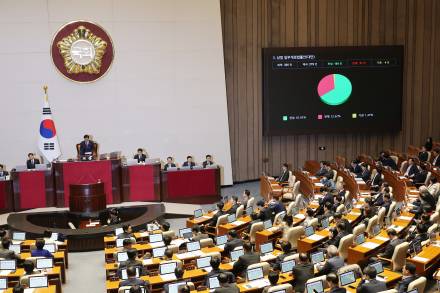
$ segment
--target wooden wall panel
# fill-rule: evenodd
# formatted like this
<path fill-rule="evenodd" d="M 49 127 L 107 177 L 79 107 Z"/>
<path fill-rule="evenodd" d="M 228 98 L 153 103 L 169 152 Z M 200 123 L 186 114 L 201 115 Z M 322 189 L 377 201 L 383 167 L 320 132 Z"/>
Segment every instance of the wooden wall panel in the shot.
<path fill-rule="evenodd" d="M 433 136 L 436 140 L 440 140 L 440 6 L 439 0 L 220 0 L 221 6 L 230 133 L 234 181 L 244 181 L 258 178 L 262 172 L 277 174 L 282 163 L 287 162 L 295 168 L 301 167 L 306 159 L 333 160 L 336 155 L 342 155 L 350 159 L 360 153 L 377 154 L 381 149 L 390 148 L 403 151 L 410 144 L 421 145 L 426 136 Z M 263 137 L 262 129 L 262 47 L 304 46 L 365 45 L 405 45 L 404 86 L 402 111 L 403 115 L 402 131 L 398 133 L 375 133 L 371 134 L 351 133 L 273 137 Z M 318 151 L 318 146 L 326 146 L 326 151 Z"/>

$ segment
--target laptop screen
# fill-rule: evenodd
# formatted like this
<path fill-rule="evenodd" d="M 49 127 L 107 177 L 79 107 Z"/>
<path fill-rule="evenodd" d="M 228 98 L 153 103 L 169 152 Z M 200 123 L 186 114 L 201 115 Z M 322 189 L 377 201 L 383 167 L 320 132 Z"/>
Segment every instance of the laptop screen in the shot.
<path fill-rule="evenodd" d="M 263 272 L 263 268 L 261 267 L 257 267 L 259 268 L 249 269 L 247 271 L 247 277 L 248 281 L 254 281 L 252 280 L 262 279 L 264 276 Z"/>
<path fill-rule="evenodd" d="M 163 241 L 163 235 L 159 233 L 160 234 L 150 234 L 149 237 L 149 241 L 150 243 L 154 243 Z"/>
<path fill-rule="evenodd" d="M 15 240 L 20 241 L 24 241 L 26 237 L 26 233 L 24 232 L 13 232 L 12 239 Z"/>
<path fill-rule="evenodd" d="M 152 250 L 152 254 L 154 258 L 163 257 L 167 248 L 166 246 L 162 247 L 155 248 Z"/>
<path fill-rule="evenodd" d="M 312 253 L 311 256 L 312 263 L 315 264 L 321 262 L 325 261 L 324 260 L 324 253 L 321 251 L 317 251 L 319 252 Z"/>
<path fill-rule="evenodd" d="M 194 218 L 199 218 L 203 216 L 203 211 L 202 209 L 198 209 L 194 211 Z"/>
<path fill-rule="evenodd" d="M 413 242 L 413 250 L 415 254 L 417 254 L 422 251 L 422 245 L 420 240 L 417 240 Z"/>
<path fill-rule="evenodd" d="M 11 244 L 9 248 L 10 250 L 14 251 L 15 254 L 20 254 L 21 252 L 21 245 L 19 244 Z"/>
<path fill-rule="evenodd" d="M 264 221 L 264 229 L 268 229 L 272 227 L 272 222 L 269 218 L 269 220 Z"/>
<path fill-rule="evenodd" d="M 127 261 L 128 259 L 128 257 L 127 252 L 118 252 L 117 255 L 117 261 L 120 262 Z"/>
<path fill-rule="evenodd" d="M 126 280 L 128 279 L 127 268 L 125 268 L 121 270 L 121 278 L 122 280 Z M 136 269 L 136 278 L 139 278 L 140 272 L 140 271 L 139 267 L 134 268 Z"/>
<path fill-rule="evenodd" d="M 168 293 L 179 293 L 179 288 L 184 286 L 188 283 L 186 281 L 182 281 L 180 282 L 172 283 L 168 285 Z"/>
<path fill-rule="evenodd" d="M 164 275 L 174 273 L 175 270 L 177 266 L 177 263 L 175 262 L 169 262 L 171 263 L 166 263 L 160 264 L 159 269 L 160 275 Z"/>
<path fill-rule="evenodd" d="M 377 274 L 381 274 L 384 270 L 383 267 L 382 262 L 379 261 L 377 262 L 372 263 L 369 265 L 375 269 Z"/>
<path fill-rule="evenodd" d="M 125 239 L 129 239 L 132 240 L 129 238 L 124 238 L 122 239 L 116 239 L 116 247 L 123 247 L 123 243 Z"/>
<path fill-rule="evenodd" d="M 305 235 L 306 237 L 310 236 L 314 234 L 314 227 L 312 226 L 309 226 L 305 227 Z"/>
<path fill-rule="evenodd" d="M 160 227 L 156 224 L 152 223 L 148 223 L 150 224 L 147 224 L 147 231 L 151 232 L 155 231 L 160 230 Z"/>
<path fill-rule="evenodd" d="M 200 268 L 210 267 L 211 256 L 206 256 L 208 257 L 202 257 L 197 259 L 196 258 L 197 268 L 202 269 Z"/>
<path fill-rule="evenodd" d="M 30 276 L 29 279 L 29 288 L 35 288 L 48 287 L 48 281 L 47 276 Z"/>
<path fill-rule="evenodd" d="M 123 231 L 124 233 L 123 228 L 116 228 L 115 231 L 115 235 L 118 236 L 118 235 L 123 233 Z"/>
<path fill-rule="evenodd" d="M 184 238 L 184 234 L 187 233 L 192 233 L 192 229 L 190 228 L 182 228 L 184 229 L 179 229 L 179 237 Z"/>
<path fill-rule="evenodd" d="M 0 289 L 7 289 L 7 284 L 8 286 L 7 282 L 7 278 L 0 278 Z"/>
<path fill-rule="evenodd" d="M 51 253 L 55 253 L 56 251 L 56 247 L 54 243 L 48 243 L 44 245 L 43 249 L 47 250 Z"/>
<path fill-rule="evenodd" d="M 217 236 L 216 239 L 216 245 L 222 245 L 226 243 L 227 241 L 227 235 L 223 235 L 221 236 Z"/>
<path fill-rule="evenodd" d="M 306 283 L 306 292 L 309 293 L 320 293 L 324 292 L 324 290 L 323 281 L 321 280 L 313 282 L 309 283 Z"/>
<path fill-rule="evenodd" d="M 0 270 L 16 270 L 16 260 L 0 260 Z"/>
<path fill-rule="evenodd" d="M 229 216 L 228 214 L 227 220 L 228 218 L 228 223 L 232 223 L 232 222 L 236 221 L 236 215 L 234 214 L 230 214 Z"/>
<path fill-rule="evenodd" d="M 189 252 L 196 251 L 196 250 L 200 250 L 201 246 L 200 247 L 200 243 L 199 241 L 196 241 L 192 242 L 188 242 L 186 245 L 188 253 Z"/>
<path fill-rule="evenodd" d="M 355 239 L 356 244 L 360 245 L 361 244 L 365 242 L 365 236 L 362 232 L 361 234 L 357 235 Z"/>
<path fill-rule="evenodd" d="M 53 232 L 51 234 L 50 240 L 55 241 L 59 240 L 58 239 L 58 235 L 60 234 Z"/>
<path fill-rule="evenodd" d="M 237 261 L 240 256 L 245 254 L 243 249 L 237 249 L 239 250 L 234 250 L 230 252 L 231 260 L 232 261 Z"/>
<path fill-rule="evenodd" d="M 216 277 L 211 277 L 208 279 L 209 285 L 209 289 L 221 288 L 220 287 L 220 286 L 218 278 L 215 276 Z"/>
<path fill-rule="evenodd" d="M 53 259 L 51 258 L 37 258 L 36 261 L 36 268 L 39 269 L 44 269 L 53 268 Z"/>
<path fill-rule="evenodd" d="M 329 227 L 329 219 L 326 217 L 327 218 L 323 218 L 321 221 L 321 225 L 323 229 L 325 229 Z"/>
<path fill-rule="evenodd" d="M 380 230 L 380 226 L 378 225 L 376 225 L 374 226 L 372 231 L 373 235 L 375 235 L 379 234 Z"/>
<path fill-rule="evenodd" d="M 295 260 L 287 260 L 289 261 L 285 261 L 281 263 L 281 272 L 283 273 L 292 272 L 292 270 L 295 265 Z"/>
<path fill-rule="evenodd" d="M 355 282 L 356 281 L 356 277 L 355 276 L 354 271 L 349 271 L 344 273 L 343 273 L 339 275 L 340 284 L 341 286 L 345 286 Z"/>
<path fill-rule="evenodd" d="M 273 246 L 272 242 L 268 242 L 268 243 L 263 244 L 260 246 L 260 250 L 262 254 L 264 254 L 271 253 L 273 250 Z"/>

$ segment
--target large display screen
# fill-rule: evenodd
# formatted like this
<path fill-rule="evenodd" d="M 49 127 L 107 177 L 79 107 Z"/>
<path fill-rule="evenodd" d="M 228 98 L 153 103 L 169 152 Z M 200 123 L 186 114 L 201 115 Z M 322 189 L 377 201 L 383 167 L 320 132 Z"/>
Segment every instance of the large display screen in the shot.
<path fill-rule="evenodd" d="M 263 109 L 264 135 L 282 135 L 316 133 L 338 133 L 351 132 L 355 133 L 371 131 L 397 131 L 401 129 L 401 114 L 403 69 L 403 46 L 371 46 L 367 47 L 328 47 L 306 48 L 263 48 Z"/>

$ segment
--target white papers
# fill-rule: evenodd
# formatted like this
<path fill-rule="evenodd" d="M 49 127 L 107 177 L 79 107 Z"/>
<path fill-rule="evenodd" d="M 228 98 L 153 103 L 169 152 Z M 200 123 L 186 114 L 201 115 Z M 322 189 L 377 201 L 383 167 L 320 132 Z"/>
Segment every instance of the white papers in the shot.
<path fill-rule="evenodd" d="M 388 237 L 378 236 L 376 236 L 375 239 L 383 241 L 387 241 L 390 239 Z"/>
<path fill-rule="evenodd" d="M 231 223 L 231 224 L 235 226 L 239 226 L 245 224 L 246 222 L 238 220 L 235 221 Z"/>
<path fill-rule="evenodd" d="M 372 242 L 364 242 L 364 243 L 359 246 L 361 246 L 369 249 L 373 249 L 379 246 L 380 244 Z"/>
<path fill-rule="evenodd" d="M 139 233 L 140 237 L 148 237 L 149 236 L 149 232 L 141 232 Z"/>
<path fill-rule="evenodd" d="M 253 281 L 252 281 L 245 285 L 246 288 L 262 288 L 270 285 L 270 283 L 268 279 L 261 279 Z"/>
<path fill-rule="evenodd" d="M 413 260 L 421 262 L 427 262 L 430 260 L 428 259 L 423 257 L 417 256 L 416 256 L 412 258 Z"/>
<path fill-rule="evenodd" d="M 12 271 L 13 270 L 0 270 L 0 276 L 8 276 Z"/>
<path fill-rule="evenodd" d="M 399 176 L 399 179 L 406 179 L 406 177 L 404 176 Z"/>
<path fill-rule="evenodd" d="M 356 216 L 361 215 L 361 214 L 362 213 L 358 212 L 351 211 L 349 214 Z"/>
<path fill-rule="evenodd" d="M 319 183 L 314 183 L 315 186 L 319 187 L 323 187 L 324 185 L 325 184 L 321 183 L 317 182 Z"/>
<path fill-rule="evenodd" d="M 272 254 L 267 254 L 263 256 L 260 256 L 260 261 L 262 261 L 263 262 L 272 260 L 276 258 L 276 256 Z"/>
<path fill-rule="evenodd" d="M 197 257 L 203 254 L 203 252 L 201 251 L 192 251 L 194 252 L 189 252 L 177 254 L 175 255 L 180 259 L 185 259 Z"/>
<path fill-rule="evenodd" d="M 153 259 L 152 258 L 150 259 L 144 259 L 143 261 L 143 265 L 149 265 L 153 264 Z"/>
<path fill-rule="evenodd" d="M 161 275 L 160 276 L 163 281 L 171 281 L 176 279 L 176 277 L 174 273 L 171 274 Z"/>
<path fill-rule="evenodd" d="M 318 178 L 315 176 L 310 176 L 310 179 L 314 180 Z"/>
<path fill-rule="evenodd" d="M 400 220 L 407 221 L 411 221 L 412 219 L 412 217 L 404 216 L 399 216 L 398 219 Z"/>
<path fill-rule="evenodd" d="M 306 218 L 305 217 L 305 215 L 303 214 L 297 214 L 293 217 L 297 218 L 302 219 Z"/>
<path fill-rule="evenodd" d="M 156 242 L 154 243 L 150 243 L 150 246 L 153 248 L 161 247 L 165 245 L 164 242 Z"/>
<path fill-rule="evenodd" d="M 314 241 L 318 241 L 326 237 L 317 234 L 313 234 L 313 235 L 307 237 L 307 239 L 313 240 Z"/>

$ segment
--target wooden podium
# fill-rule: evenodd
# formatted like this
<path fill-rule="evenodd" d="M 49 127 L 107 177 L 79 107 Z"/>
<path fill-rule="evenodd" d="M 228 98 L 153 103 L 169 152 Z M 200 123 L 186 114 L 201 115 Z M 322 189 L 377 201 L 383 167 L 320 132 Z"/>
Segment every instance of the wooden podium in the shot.
<path fill-rule="evenodd" d="M 90 214 L 99 212 L 106 209 L 106 196 L 103 182 L 97 182 L 99 183 L 85 184 L 71 184 L 69 187 L 70 191 L 70 195 L 69 202 L 70 212 L 75 213 Z"/>

